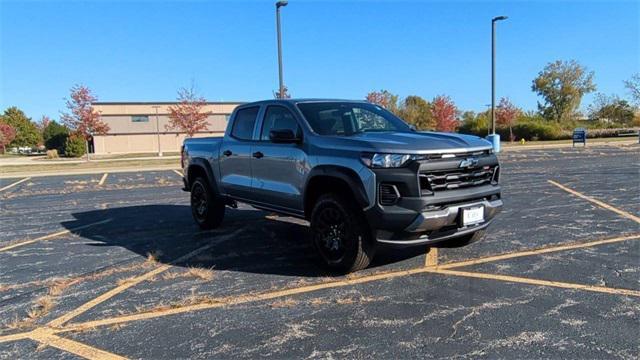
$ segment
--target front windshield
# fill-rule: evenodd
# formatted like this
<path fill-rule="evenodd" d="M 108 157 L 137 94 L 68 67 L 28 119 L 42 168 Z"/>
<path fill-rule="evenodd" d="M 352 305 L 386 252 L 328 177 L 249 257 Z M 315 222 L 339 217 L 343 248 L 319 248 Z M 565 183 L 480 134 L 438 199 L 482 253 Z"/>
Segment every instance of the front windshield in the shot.
<path fill-rule="evenodd" d="M 412 131 L 410 127 L 400 119 L 380 106 L 362 102 L 311 102 L 307 103 L 299 103 L 298 106 L 301 111 L 314 132 L 321 135 L 346 136 L 350 136 L 358 133 L 369 132 L 407 132 Z"/>

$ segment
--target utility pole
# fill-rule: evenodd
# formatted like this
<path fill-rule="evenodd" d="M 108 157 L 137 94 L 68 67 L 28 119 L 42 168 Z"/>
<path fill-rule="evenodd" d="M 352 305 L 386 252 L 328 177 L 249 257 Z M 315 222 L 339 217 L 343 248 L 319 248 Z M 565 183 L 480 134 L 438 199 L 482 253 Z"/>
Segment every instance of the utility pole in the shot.
<path fill-rule="evenodd" d="M 278 98 L 282 99 L 284 96 L 283 69 L 282 58 L 281 24 L 280 17 L 280 8 L 286 6 L 289 2 L 285 0 L 281 0 L 276 3 L 276 14 L 277 36 L 278 63 L 279 77 L 279 85 Z"/>
<path fill-rule="evenodd" d="M 491 113 L 492 133 L 487 138 L 492 142 L 493 146 L 495 152 L 499 152 L 500 148 L 500 137 L 495 132 L 495 63 L 496 53 L 495 44 L 496 22 L 505 20 L 509 17 L 506 16 L 500 16 L 492 18 L 492 38 L 491 42 L 492 46 L 491 63 L 492 68 L 491 71 Z"/>
<path fill-rule="evenodd" d="M 155 105 L 151 107 L 155 109 L 156 124 L 156 128 L 158 147 L 158 156 L 160 157 L 164 156 L 163 155 L 161 148 L 160 136 L 159 127 L 159 121 L 158 108 L 161 106 L 157 105 Z"/>

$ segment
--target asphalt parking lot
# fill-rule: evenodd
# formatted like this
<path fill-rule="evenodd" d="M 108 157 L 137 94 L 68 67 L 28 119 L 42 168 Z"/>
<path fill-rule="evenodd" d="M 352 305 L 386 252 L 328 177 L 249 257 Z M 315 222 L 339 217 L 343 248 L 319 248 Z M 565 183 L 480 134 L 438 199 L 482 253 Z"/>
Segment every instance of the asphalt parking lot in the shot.
<path fill-rule="evenodd" d="M 381 252 L 369 269 L 344 277 L 330 277 L 317 266 L 308 243 L 307 223 L 245 207 L 228 211 L 223 227 L 203 233 L 194 225 L 178 172 L 170 171 L 0 179 L 0 358 L 252 358 L 269 356 L 279 358 L 499 358 L 639 358 L 640 347 L 640 147 L 633 145 L 504 152 L 501 156 L 504 211 L 492 225 L 485 240 L 462 248 L 419 248 Z"/>

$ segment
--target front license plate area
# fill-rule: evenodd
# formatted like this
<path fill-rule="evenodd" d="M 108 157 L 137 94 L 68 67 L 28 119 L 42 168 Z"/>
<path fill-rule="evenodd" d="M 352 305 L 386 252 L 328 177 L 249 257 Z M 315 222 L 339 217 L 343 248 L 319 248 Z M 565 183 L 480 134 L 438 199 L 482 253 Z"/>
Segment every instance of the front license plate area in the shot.
<path fill-rule="evenodd" d="M 477 206 L 473 207 L 461 208 L 461 215 L 460 213 L 461 218 L 462 226 L 467 226 L 476 224 L 484 222 L 484 206 Z"/>

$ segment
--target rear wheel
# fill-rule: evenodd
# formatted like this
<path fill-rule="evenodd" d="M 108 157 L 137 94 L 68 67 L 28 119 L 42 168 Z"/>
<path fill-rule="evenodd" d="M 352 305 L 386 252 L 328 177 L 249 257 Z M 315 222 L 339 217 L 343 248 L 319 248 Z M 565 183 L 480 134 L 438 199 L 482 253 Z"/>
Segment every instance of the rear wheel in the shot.
<path fill-rule="evenodd" d="M 367 223 L 361 210 L 345 201 L 337 194 L 326 194 L 319 197 L 313 209 L 311 217 L 311 227 L 313 235 L 313 244 L 320 258 L 326 267 L 333 271 L 341 273 L 347 273 L 367 268 L 374 255 L 374 243 Z"/>
<path fill-rule="evenodd" d="M 192 183 L 190 192 L 191 208 L 192 214 L 195 221 L 202 229 L 212 229 L 218 227 L 224 219 L 225 209 L 225 205 L 223 201 L 217 197 L 216 197 L 207 181 L 201 177 L 197 177 Z"/>

